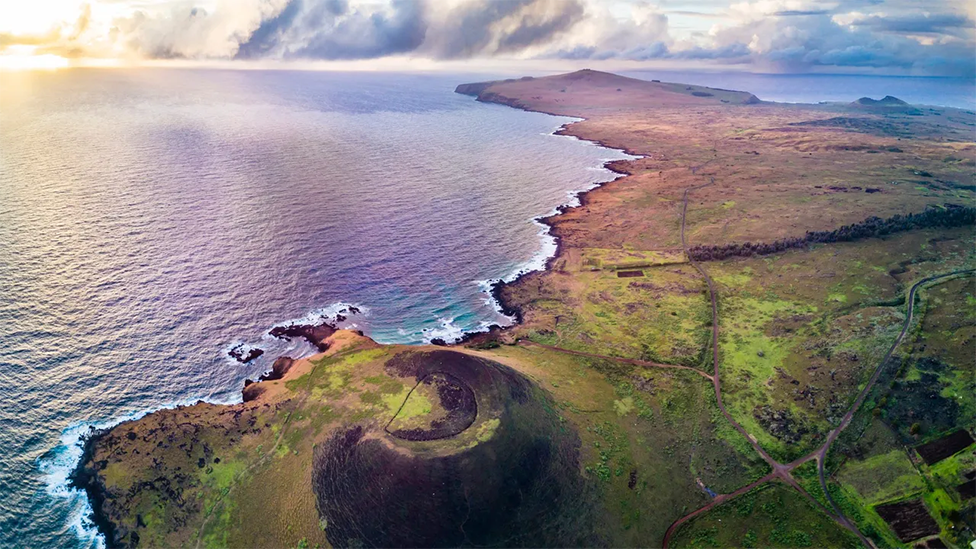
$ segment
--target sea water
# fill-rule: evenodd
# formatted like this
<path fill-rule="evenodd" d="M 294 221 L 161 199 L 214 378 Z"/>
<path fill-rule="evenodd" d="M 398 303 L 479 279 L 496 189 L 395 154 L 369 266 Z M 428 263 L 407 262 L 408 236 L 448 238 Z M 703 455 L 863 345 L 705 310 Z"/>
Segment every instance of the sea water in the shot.
<path fill-rule="evenodd" d="M 452 92 L 458 83 L 485 78 L 479 75 L 407 75 L 310 72 L 147 69 L 4 74 L 0 98 L 0 452 L 0 547 L 98 545 L 83 493 L 69 488 L 65 478 L 80 456 L 79 437 L 92 426 L 106 426 L 159 408 L 198 401 L 239 402 L 243 381 L 267 370 L 276 356 L 310 354 L 307 344 L 274 340 L 266 332 L 275 325 L 295 320 L 318 321 L 354 304 L 363 312 L 346 320 L 381 342 L 419 343 L 507 322 L 485 291 L 489 281 L 541 266 L 555 247 L 534 218 L 572 200 L 572 193 L 615 177 L 601 165 L 626 155 L 552 132 L 570 120 L 483 103 Z M 229 358 L 226 351 L 239 344 L 264 348 L 265 355 L 246 365 Z"/>

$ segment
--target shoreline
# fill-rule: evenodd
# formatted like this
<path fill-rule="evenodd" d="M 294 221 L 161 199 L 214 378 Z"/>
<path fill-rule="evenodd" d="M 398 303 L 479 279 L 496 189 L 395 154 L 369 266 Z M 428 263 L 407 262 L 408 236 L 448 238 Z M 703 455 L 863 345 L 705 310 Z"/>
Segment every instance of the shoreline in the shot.
<path fill-rule="evenodd" d="M 532 257 L 501 278 L 473 282 L 488 286 L 482 289 L 496 312 L 511 320 L 504 326 L 495 323 L 461 331 L 460 338 L 446 344 L 447 347 L 460 347 L 482 336 L 504 331 L 522 323 L 522 311 L 506 303 L 501 295 L 502 289 L 530 275 L 548 271 L 561 256 L 563 249 L 561 236 L 552 234 L 552 220 L 572 209 L 586 206 L 588 193 L 631 174 L 617 166 L 645 157 L 624 148 L 612 147 L 599 140 L 586 139 L 570 132 L 569 127 L 587 120 L 582 117 L 565 115 L 526 108 L 497 101 L 486 101 L 478 97 L 477 102 L 494 104 L 571 120 L 558 126 L 546 135 L 570 138 L 611 151 L 620 152 L 632 158 L 606 160 L 596 169 L 608 171 L 613 177 L 604 181 L 597 181 L 582 189 L 567 191 L 568 200 L 555 206 L 551 211 L 528 219 L 540 227 L 541 252 L 545 251 L 547 239 L 551 239 L 555 249 L 543 258 Z M 99 439 L 118 427 L 157 412 L 202 404 L 233 405 L 241 403 L 220 399 L 192 398 L 171 404 L 134 412 L 125 416 L 98 422 L 83 422 L 65 429 L 77 434 L 77 439 L 66 444 L 63 434 L 60 446 L 64 446 L 72 456 L 76 450 L 80 453 L 61 483 L 47 485 L 47 491 L 67 489 L 67 498 L 73 498 L 78 491 L 82 498 L 79 512 L 72 515 L 73 520 L 65 526 L 76 531 L 79 539 L 92 541 L 99 547 L 109 547 L 116 526 L 99 509 L 105 498 L 104 487 L 98 485 L 96 476 L 84 467 Z M 349 305 L 342 301 L 310 312 L 303 317 L 275 323 L 270 329 L 299 324 L 315 316 L 335 329 L 340 322 L 331 318 L 326 320 L 323 312 Z M 246 378 L 239 394 L 243 403 L 244 388 L 261 383 L 274 367 L 270 367 L 254 379 Z M 235 341 L 228 348 L 244 345 L 250 348 L 258 348 L 241 341 Z M 320 353 L 313 351 L 294 360 L 305 360 Z M 355 304 L 365 316 L 369 311 L 368 307 Z M 436 337 L 431 343 L 421 343 L 412 346 L 438 345 Z M 354 324 L 340 329 L 357 329 Z M 262 339 L 269 337 L 269 332 L 261 335 Z M 226 349 L 220 354 L 227 355 Z M 541 259 L 541 265 L 536 264 Z"/>
<path fill-rule="evenodd" d="M 487 293 L 497 312 L 512 319 L 512 323 L 505 326 L 494 324 L 484 329 L 473 331 L 463 331 L 462 338 L 450 345 L 462 345 L 480 335 L 491 333 L 495 329 L 504 331 L 522 323 L 522 311 L 518 308 L 506 303 L 501 294 L 504 288 L 532 274 L 549 271 L 554 263 L 561 257 L 563 250 L 562 237 L 551 233 L 554 226 L 551 221 L 572 209 L 586 206 L 589 193 L 632 174 L 621 168 L 620 164 L 636 161 L 647 157 L 626 148 L 613 147 L 600 140 L 581 137 L 568 131 L 571 126 L 587 121 L 585 117 L 571 116 L 533 109 L 503 101 L 485 100 L 479 95 L 474 98 L 479 102 L 504 106 L 527 112 L 538 113 L 555 117 L 576 119 L 558 126 L 550 135 L 570 138 L 597 146 L 607 150 L 621 152 L 631 157 L 627 159 L 607 160 L 599 168 L 616 174 L 614 178 L 601 182 L 597 182 L 587 188 L 576 191 L 569 191 L 570 202 L 558 205 L 549 213 L 533 217 L 530 221 L 539 225 L 543 230 L 540 235 L 544 238 L 551 238 L 555 246 L 553 253 L 546 258 L 541 268 L 529 269 L 522 268 L 505 277 L 483 281 L 488 285 Z M 472 95 L 467 93 L 455 90 L 462 95 Z"/>

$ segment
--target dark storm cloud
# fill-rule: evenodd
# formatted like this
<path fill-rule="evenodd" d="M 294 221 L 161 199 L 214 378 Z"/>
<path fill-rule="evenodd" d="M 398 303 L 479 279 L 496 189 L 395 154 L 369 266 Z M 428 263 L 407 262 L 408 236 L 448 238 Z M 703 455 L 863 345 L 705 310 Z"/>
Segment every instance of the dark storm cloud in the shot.
<path fill-rule="evenodd" d="M 427 26 L 423 5 L 420 0 L 393 0 L 389 10 L 371 12 L 352 9 L 346 0 L 290 0 L 278 14 L 264 21 L 238 49 L 236 57 L 253 59 L 269 56 L 333 60 L 374 58 L 414 51 L 423 43 Z"/>
<path fill-rule="evenodd" d="M 374 13 L 367 15 L 356 12 L 339 17 L 334 9 L 339 6 L 339 2 L 331 1 L 322 3 L 313 18 L 323 23 L 313 28 L 313 32 L 302 46 L 287 50 L 285 57 L 294 58 L 336 60 L 368 59 L 415 51 L 424 42 L 427 26 L 423 6 L 419 0 L 392 0 L 392 13 Z"/>
<path fill-rule="evenodd" d="M 425 49 L 435 57 L 447 59 L 463 58 L 486 54 L 517 52 L 534 45 L 547 43 L 561 33 L 568 30 L 584 17 L 584 7 L 581 0 L 477 0 L 460 4 L 448 12 L 435 32 L 433 32 Z"/>
<path fill-rule="evenodd" d="M 236 55 L 237 58 L 259 58 L 277 46 L 284 32 L 291 27 L 302 8 L 302 0 L 292 0 L 278 14 L 262 22 L 258 29 L 254 31 L 248 39 L 241 44 Z"/>
<path fill-rule="evenodd" d="M 500 38 L 497 51 L 502 52 L 508 52 L 519 51 L 531 46 L 547 42 L 555 35 L 563 32 L 569 29 L 582 19 L 584 15 L 584 6 L 577 0 L 555 0 L 555 2 L 534 2 L 524 3 L 527 9 L 520 13 L 514 26 L 506 30 Z M 558 8 L 553 10 L 549 7 Z"/>

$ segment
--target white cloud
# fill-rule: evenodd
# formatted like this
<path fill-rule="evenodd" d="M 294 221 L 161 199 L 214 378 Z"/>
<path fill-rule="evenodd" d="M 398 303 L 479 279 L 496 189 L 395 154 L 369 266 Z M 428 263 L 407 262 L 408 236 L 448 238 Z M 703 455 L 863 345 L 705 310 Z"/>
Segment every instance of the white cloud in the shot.
<path fill-rule="evenodd" d="M 73 56 L 128 56 L 138 58 L 237 59 L 372 59 L 403 55 L 436 60 L 481 58 L 555 58 L 600 60 L 621 59 L 639 61 L 671 59 L 750 64 L 761 69 L 799 71 L 830 67 L 972 76 L 976 70 L 976 3 L 963 0 L 928 1 L 921 10 L 915 0 L 755 0 L 697 3 L 686 0 L 618 0 L 610 3 L 600 0 L 197 0 L 94 0 L 90 12 L 71 0 L 39 0 L 72 4 L 74 11 L 44 27 L 35 11 L 25 12 L 20 25 L 13 24 L 0 33 L 0 50 L 17 45 L 35 45 L 38 51 Z M 695 28 L 675 27 L 671 18 L 703 21 Z"/>

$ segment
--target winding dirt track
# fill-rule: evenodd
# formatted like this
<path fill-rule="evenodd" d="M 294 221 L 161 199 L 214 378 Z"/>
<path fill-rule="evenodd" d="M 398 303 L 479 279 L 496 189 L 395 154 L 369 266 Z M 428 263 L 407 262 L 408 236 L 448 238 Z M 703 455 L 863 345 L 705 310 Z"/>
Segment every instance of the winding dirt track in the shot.
<path fill-rule="evenodd" d="M 906 318 L 900 333 L 876 368 L 871 377 L 840 422 L 828 435 L 824 444 L 809 454 L 786 464 L 779 463 L 764 450 L 755 438 L 746 431 L 730 414 L 723 403 L 719 367 L 720 363 L 718 297 L 716 285 L 704 267 L 688 253 L 689 248 L 686 236 L 686 219 L 690 192 L 715 184 L 715 177 L 710 177 L 709 182 L 684 189 L 680 233 L 682 247 L 691 265 L 702 275 L 708 287 L 712 311 L 712 342 L 713 374 L 709 375 L 695 368 L 681 365 L 665 364 L 584 352 L 518 339 L 517 344 L 528 347 L 538 347 L 562 353 L 625 363 L 646 367 L 688 370 L 712 382 L 718 407 L 726 420 L 740 433 L 771 468 L 772 472 L 759 479 L 728 494 L 720 494 L 706 505 L 674 521 L 666 531 L 662 546 L 666 549 L 679 527 L 716 506 L 742 495 L 770 481 L 779 480 L 796 490 L 816 507 L 856 535 L 864 545 L 872 549 L 877 548 L 842 512 L 827 490 L 824 468 L 830 447 L 843 430 L 848 426 L 879 378 L 886 364 L 909 330 L 914 314 L 914 303 L 918 290 L 926 284 L 955 276 L 974 276 L 976 269 L 964 269 L 928 277 L 913 284 L 909 290 Z M 820 485 L 833 510 L 826 507 L 803 488 L 791 475 L 791 471 L 810 460 L 816 460 Z M 697 166 L 689 167 L 693 174 L 711 160 Z"/>
<path fill-rule="evenodd" d="M 834 511 L 841 521 L 850 525 L 849 520 L 844 516 L 841 510 L 830 494 L 827 487 L 824 470 L 828 452 L 832 444 L 841 433 L 851 422 L 855 413 L 861 406 L 876 383 L 895 350 L 905 338 L 913 319 L 915 299 L 918 291 L 922 286 L 935 281 L 956 276 L 971 276 L 976 274 L 976 269 L 964 269 L 943 274 L 930 276 L 917 282 L 911 286 L 907 300 L 907 311 L 902 330 L 876 368 L 870 379 L 860 393 L 850 409 L 836 428 L 830 431 L 824 444 L 818 451 L 814 452 L 816 455 L 818 475 L 821 488 Z"/>
<path fill-rule="evenodd" d="M 960 270 L 928 277 L 913 284 L 909 292 L 906 317 L 901 332 L 877 367 L 866 385 L 836 428 L 830 432 L 824 444 L 813 452 L 788 464 L 782 464 L 773 459 L 743 427 L 733 419 L 723 404 L 719 368 L 719 323 L 717 291 L 714 282 L 699 262 L 690 256 L 686 236 L 686 224 L 689 193 L 715 184 L 715 178 L 711 176 L 708 183 L 688 188 L 684 191 L 681 224 L 681 243 L 689 261 L 704 278 L 708 286 L 712 309 L 712 317 L 713 383 L 718 407 L 728 422 L 747 439 L 760 456 L 772 467 L 772 472 L 758 480 L 731 493 L 717 496 L 709 504 L 678 519 L 666 531 L 662 546 L 667 549 L 673 535 L 681 525 L 716 506 L 745 493 L 767 482 L 778 479 L 800 492 L 803 496 L 842 526 L 854 533 L 866 547 L 875 548 L 875 544 L 863 534 L 842 512 L 827 490 L 824 472 L 826 456 L 833 442 L 849 424 L 880 376 L 885 365 L 910 328 L 914 312 L 914 302 L 918 289 L 930 282 L 960 275 L 970 276 L 976 273 L 976 269 Z M 822 489 L 833 510 L 829 510 L 799 485 L 790 473 L 795 468 L 812 459 L 817 459 L 819 481 Z M 690 168 L 693 174 L 707 163 Z"/>

